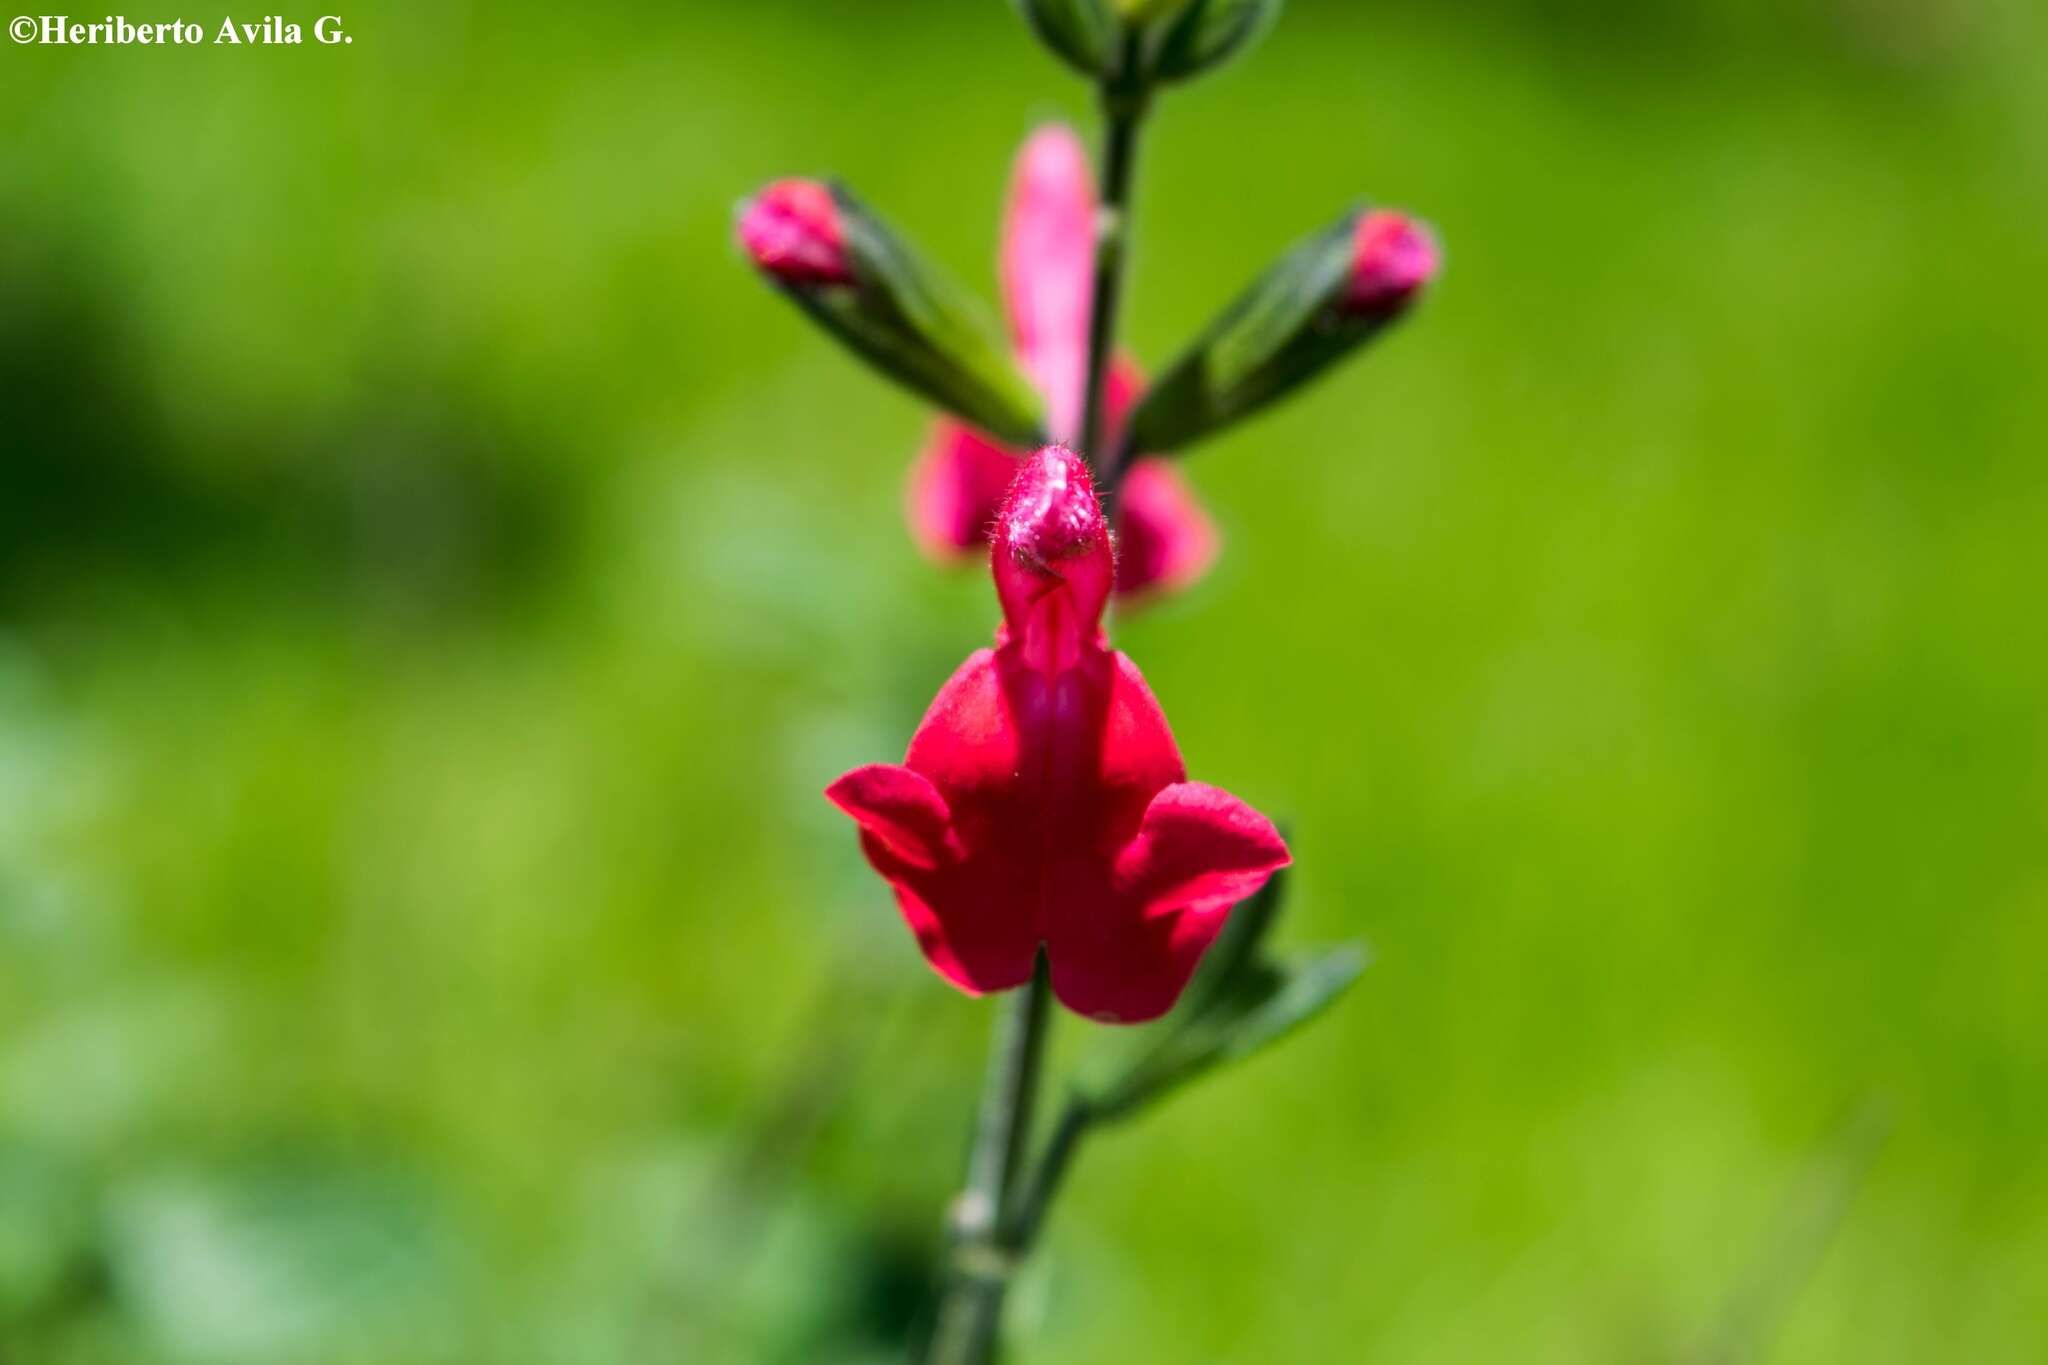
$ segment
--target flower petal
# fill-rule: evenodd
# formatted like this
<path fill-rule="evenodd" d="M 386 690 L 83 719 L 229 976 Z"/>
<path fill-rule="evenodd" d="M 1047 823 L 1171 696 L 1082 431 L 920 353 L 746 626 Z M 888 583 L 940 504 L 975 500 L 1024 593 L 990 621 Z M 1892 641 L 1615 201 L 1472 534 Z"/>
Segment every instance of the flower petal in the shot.
<path fill-rule="evenodd" d="M 905 515 L 915 541 L 928 556 L 940 560 L 955 560 L 977 554 L 986 543 L 1005 494 L 1018 469 L 1020 455 L 973 428 L 950 417 L 934 421 L 928 439 L 913 464 L 906 488 Z"/>
<path fill-rule="evenodd" d="M 949 833 L 963 853 L 962 860 L 921 868 L 898 858 L 877 838 L 863 834 L 870 861 L 893 886 L 901 909 L 933 967 L 962 989 L 975 993 L 1011 988 L 1029 979 L 1042 937 L 1039 926 L 1043 844 L 1004 839 L 1012 830 L 1016 780 L 1024 761 L 1021 741 L 999 673 L 995 651 L 984 649 L 969 657 L 941 689 L 912 739 L 905 764 L 932 787 L 949 812 Z"/>
<path fill-rule="evenodd" d="M 1021 361 L 1048 403 L 1048 431 L 1056 442 L 1077 439 L 1084 397 L 1094 267 L 1096 198 L 1086 152 L 1078 136 L 1063 124 L 1047 124 L 1032 134 L 1018 156 L 1005 214 L 1000 271 L 1014 342 Z"/>
<path fill-rule="evenodd" d="M 892 887 L 901 913 L 932 967 L 970 995 L 1009 988 L 1029 979 L 1039 940 L 1029 914 L 950 915 L 939 908 L 987 905 L 969 890 L 970 875 L 961 865 L 965 849 L 945 798 L 929 779 L 905 766 L 874 764 L 852 770 L 829 786 L 825 795 L 861 825 L 861 846 L 870 863 Z"/>
<path fill-rule="evenodd" d="M 1113 911 L 1084 926 L 1063 917 L 1049 946 L 1054 993 L 1071 1010 L 1105 1022 L 1141 1023 L 1165 1013 L 1175 1003 L 1235 904 L 1254 893 L 1290 856 L 1270 821 L 1234 796 L 1206 784 L 1181 782 L 1164 787 L 1147 808 L 1139 832 L 1117 860 L 1113 880 L 1118 894 Z"/>
<path fill-rule="evenodd" d="M 1112 356 L 1105 378 L 1105 418 L 1112 432 L 1121 432 L 1127 418 L 1146 389 L 1146 377 L 1140 366 L 1127 353 L 1117 352 Z"/>
<path fill-rule="evenodd" d="M 1116 595 L 1126 605 L 1150 596 L 1181 590 L 1204 576 L 1220 552 L 1220 534 L 1176 465 L 1165 457 L 1142 456 L 1127 470 L 1119 497 Z M 1127 355 L 1115 356 L 1107 378 L 1106 406 L 1109 425 L 1119 431 L 1146 387 L 1144 373 Z"/>
<path fill-rule="evenodd" d="M 1257 891 L 1273 874 L 1292 860 L 1284 841 L 1268 818 L 1230 793 L 1204 783 L 1182 782 L 1163 787 L 1147 808 L 1138 834 L 1118 857 L 1114 876 L 1119 887 L 1140 899 L 1149 918 L 1187 913 L 1222 920 L 1211 912 L 1226 909 Z"/>
<path fill-rule="evenodd" d="M 1074 830 L 1056 846 L 1045 913 L 1054 994 L 1071 1010 L 1107 1022 L 1140 1022 L 1164 1012 L 1178 996 L 1213 931 L 1182 949 L 1174 945 L 1182 930 L 1172 917 L 1148 917 L 1145 899 L 1119 883 L 1113 872 L 1118 853 L 1140 836 L 1155 794 L 1183 781 L 1186 773 L 1164 713 L 1135 664 L 1122 653 L 1112 653 L 1107 703 L 1100 711 L 1099 750 L 1093 758 L 1085 830 Z"/>
<path fill-rule="evenodd" d="M 1220 534 L 1178 468 L 1166 459 L 1154 457 L 1137 460 L 1127 472 L 1120 495 L 1116 591 L 1121 599 L 1180 590 L 1202 577 L 1213 564 L 1220 550 Z"/>
<path fill-rule="evenodd" d="M 1128 814 L 1110 834 L 1118 848 L 1135 833 L 1148 803 L 1162 788 L 1185 779 L 1185 768 L 1164 712 L 1137 665 L 1120 651 L 1111 654 L 1114 670 L 1109 703 L 1104 714 L 1097 780 L 1104 790 L 1120 793 L 1119 805 L 1125 797 L 1135 797 Z"/>
<path fill-rule="evenodd" d="M 951 830 L 951 812 L 943 796 L 927 778 L 905 766 L 871 763 L 844 774 L 826 789 L 826 796 L 899 859 L 912 866 L 927 870 L 957 860 L 961 848 Z"/>

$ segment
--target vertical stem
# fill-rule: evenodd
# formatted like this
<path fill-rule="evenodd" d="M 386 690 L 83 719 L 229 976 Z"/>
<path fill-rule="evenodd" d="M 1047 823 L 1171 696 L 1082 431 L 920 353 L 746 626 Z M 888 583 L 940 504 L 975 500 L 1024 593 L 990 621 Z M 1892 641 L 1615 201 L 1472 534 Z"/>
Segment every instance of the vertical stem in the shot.
<path fill-rule="evenodd" d="M 967 1190 L 979 1216 L 967 1221 L 974 1233 L 991 1233 L 999 1223 L 1019 1173 L 1019 1159 L 1030 1136 L 1049 1014 L 1049 971 L 1041 952 L 1030 984 L 1012 998 L 999 1028 L 979 1114 Z"/>
<path fill-rule="evenodd" d="M 1030 986 L 1019 992 L 999 1032 L 984 1092 L 967 1184 L 954 1209 L 949 1279 L 926 1358 L 927 1365 L 988 1365 L 995 1359 L 1002 1308 L 1015 1267 L 1028 1252 L 1046 1208 L 1093 1114 L 1070 1106 L 1027 1188 L 1020 1189 L 1024 1154 L 1029 1141 L 1038 1088 L 1050 996 L 1048 968 L 1041 953 Z M 1107 378 L 1114 346 L 1128 241 L 1131 193 L 1138 135 L 1147 100 L 1136 80 L 1137 44 L 1131 35 L 1126 38 L 1118 76 L 1104 85 L 1105 134 L 1081 444 L 1097 471 L 1099 496 L 1112 520 L 1115 494 L 1123 472 L 1106 430 Z"/>
<path fill-rule="evenodd" d="M 1100 492 L 1106 504 L 1112 501 L 1122 474 L 1106 427 L 1107 379 L 1114 349 L 1130 231 L 1132 181 L 1134 177 L 1138 136 L 1148 103 L 1143 93 L 1129 90 L 1129 71 L 1135 60 L 1135 39 L 1127 39 L 1124 61 L 1126 76 L 1106 86 L 1103 99 L 1106 126 L 1100 178 L 1101 188 L 1082 436 L 1084 451 L 1096 469 Z"/>
<path fill-rule="evenodd" d="M 1094 1108 L 1078 1095 L 1069 1100 L 1035 1167 L 1019 1187 L 1013 1211 L 1000 1233 L 1003 1246 L 1020 1261 L 1031 1252 L 1052 1201 L 1058 1191 L 1081 1142 L 1098 1116 Z"/>
<path fill-rule="evenodd" d="M 1024 1151 L 1029 1139 L 1039 1083 L 1050 1004 L 1049 972 L 1041 953 L 1031 983 L 1016 993 L 999 1024 L 978 1119 L 967 1182 L 952 1211 L 949 1278 L 926 1359 L 929 1365 L 987 1365 L 994 1357 L 1002 1308 L 1014 1263 L 999 1234 L 1010 1219 Z"/>

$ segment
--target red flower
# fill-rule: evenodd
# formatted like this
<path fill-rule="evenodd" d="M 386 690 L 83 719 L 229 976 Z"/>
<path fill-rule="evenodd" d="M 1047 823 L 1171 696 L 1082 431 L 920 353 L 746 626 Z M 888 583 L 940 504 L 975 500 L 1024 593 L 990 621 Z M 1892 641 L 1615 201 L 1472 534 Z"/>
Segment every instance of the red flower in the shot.
<path fill-rule="evenodd" d="M 1019 155 L 1006 211 L 1001 256 L 1001 282 L 1014 344 L 1021 362 L 1047 402 L 1048 430 L 1063 443 L 1080 440 L 1094 269 L 1096 198 L 1084 150 L 1072 130 L 1050 124 L 1033 134 Z M 914 538 L 934 558 L 953 559 L 974 553 L 989 540 L 998 511 L 1023 454 L 950 417 L 938 419 L 911 472 L 906 510 Z M 1206 572 L 1218 552 L 1218 532 L 1171 461 L 1154 457 L 1135 461 L 1121 493 L 1116 591 L 1125 596 L 1185 587 Z M 1136 366 L 1120 358 L 1112 369 L 1107 397 L 1109 424 L 1117 429 L 1144 386 Z"/>
<path fill-rule="evenodd" d="M 1023 460 L 994 521 L 993 572 L 1004 615 L 994 648 L 977 651 L 945 683 L 913 737 L 903 765 L 870 764 L 839 777 L 825 794 L 858 822 L 867 859 L 894 889 L 900 908 L 933 968 L 971 995 L 1028 982 L 1041 945 L 1047 953 L 1054 995 L 1071 1010 L 1105 1021 L 1136 1023 L 1169 1010 L 1233 907 L 1290 860 L 1285 844 L 1266 817 L 1221 789 L 1189 782 L 1165 717 L 1133 662 L 1108 647 L 1100 626 L 1115 571 L 1107 530 L 1084 462 L 1056 445 Z"/>

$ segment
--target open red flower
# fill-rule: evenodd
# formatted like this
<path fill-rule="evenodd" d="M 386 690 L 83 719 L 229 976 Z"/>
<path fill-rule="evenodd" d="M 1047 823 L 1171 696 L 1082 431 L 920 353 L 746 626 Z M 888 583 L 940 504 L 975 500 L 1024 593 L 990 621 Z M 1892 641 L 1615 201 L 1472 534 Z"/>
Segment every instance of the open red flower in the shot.
<path fill-rule="evenodd" d="M 1054 123 L 1035 131 L 1019 155 L 1006 210 L 1001 251 L 1001 282 L 1012 339 L 1020 361 L 1047 402 L 1047 427 L 1056 440 L 1073 443 L 1081 438 L 1095 254 L 1096 196 L 1084 149 L 1072 130 Z M 937 420 L 911 471 L 906 509 L 914 538 L 934 558 L 955 559 L 976 553 L 990 539 L 997 514 L 1024 454 L 949 416 Z M 1116 592 L 1125 597 L 1178 589 L 1198 579 L 1212 565 L 1219 548 L 1218 532 L 1171 461 L 1153 456 L 1134 461 L 1121 490 Z M 1144 387 L 1137 366 L 1120 358 L 1112 367 L 1106 399 L 1110 427 L 1117 430 Z"/>
<path fill-rule="evenodd" d="M 1285 844 L 1267 818 L 1221 789 L 1188 781 L 1166 718 L 1131 659 L 1108 648 L 1100 623 L 1116 573 L 1107 531 L 1085 463 L 1056 445 L 1022 461 L 995 518 L 993 572 L 1004 616 L 994 648 L 976 651 L 942 687 L 912 739 L 903 765 L 864 765 L 838 778 L 825 794 L 860 824 L 863 851 L 887 881 L 931 966 L 961 989 L 976 994 L 1024 985 L 1043 947 L 1056 997 L 1075 1012 L 1110 1022 L 1141 1023 L 1169 1010 L 1233 907 L 1290 860 Z"/>

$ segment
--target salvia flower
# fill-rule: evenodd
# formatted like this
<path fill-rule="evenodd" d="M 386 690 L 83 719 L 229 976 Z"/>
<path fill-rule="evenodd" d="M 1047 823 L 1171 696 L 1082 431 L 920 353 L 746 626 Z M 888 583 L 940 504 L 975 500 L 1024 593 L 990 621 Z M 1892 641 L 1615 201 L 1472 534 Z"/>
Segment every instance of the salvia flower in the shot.
<path fill-rule="evenodd" d="M 903 764 L 858 767 L 830 785 L 826 796 L 858 822 L 867 859 L 892 887 L 902 912 L 933 969 L 970 994 L 1008 989 L 1028 982 L 1042 948 L 1056 997 L 1076 1013 L 1111 1022 L 1142 1023 L 1169 1010 L 1233 907 L 1290 860 L 1285 844 L 1267 818 L 1220 788 L 1189 782 L 1165 716 L 1133 662 L 1108 647 L 1100 624 L 1116 573 L 1107 529 L 1084 461 L 1054 445 L 1022 461 L 995 517 L 992 569 L 1004 617 L 993 648 L 975 652 L 941 689 L 912 738 Z"/>
<path fill-rule="evenodd" d="M 1061 125 L 1046 125 L 1029 137 L 1018 158 L 1006 206 L 1000 264 L 1002 289 L 1016 358 L 1044 397 L 1049 434 L 1057 441 L 1079 442 L 1085 393 L 1095 250 L 1097 200 L 1085 151 L 1075 133 Z M 989 541 L 1005 493 L 1016 475 L 1023 450 L 959 421 L 937 420 L 910 473 L 906 511 L 915 541 L 933 558 L 954 559 L 977 554 Z M 1219 552 L 1219 532 L 1171 461 L 1150 456 L 1134 463 L 1120 492 L 1116 592 L 1129 598 L 1184 588 L 1206 572 Z M 1111 428 L 1120 427 L 1144 385 L 1136 366 L 1120 358 L 1111 369 L 1106 404 Z"/>

